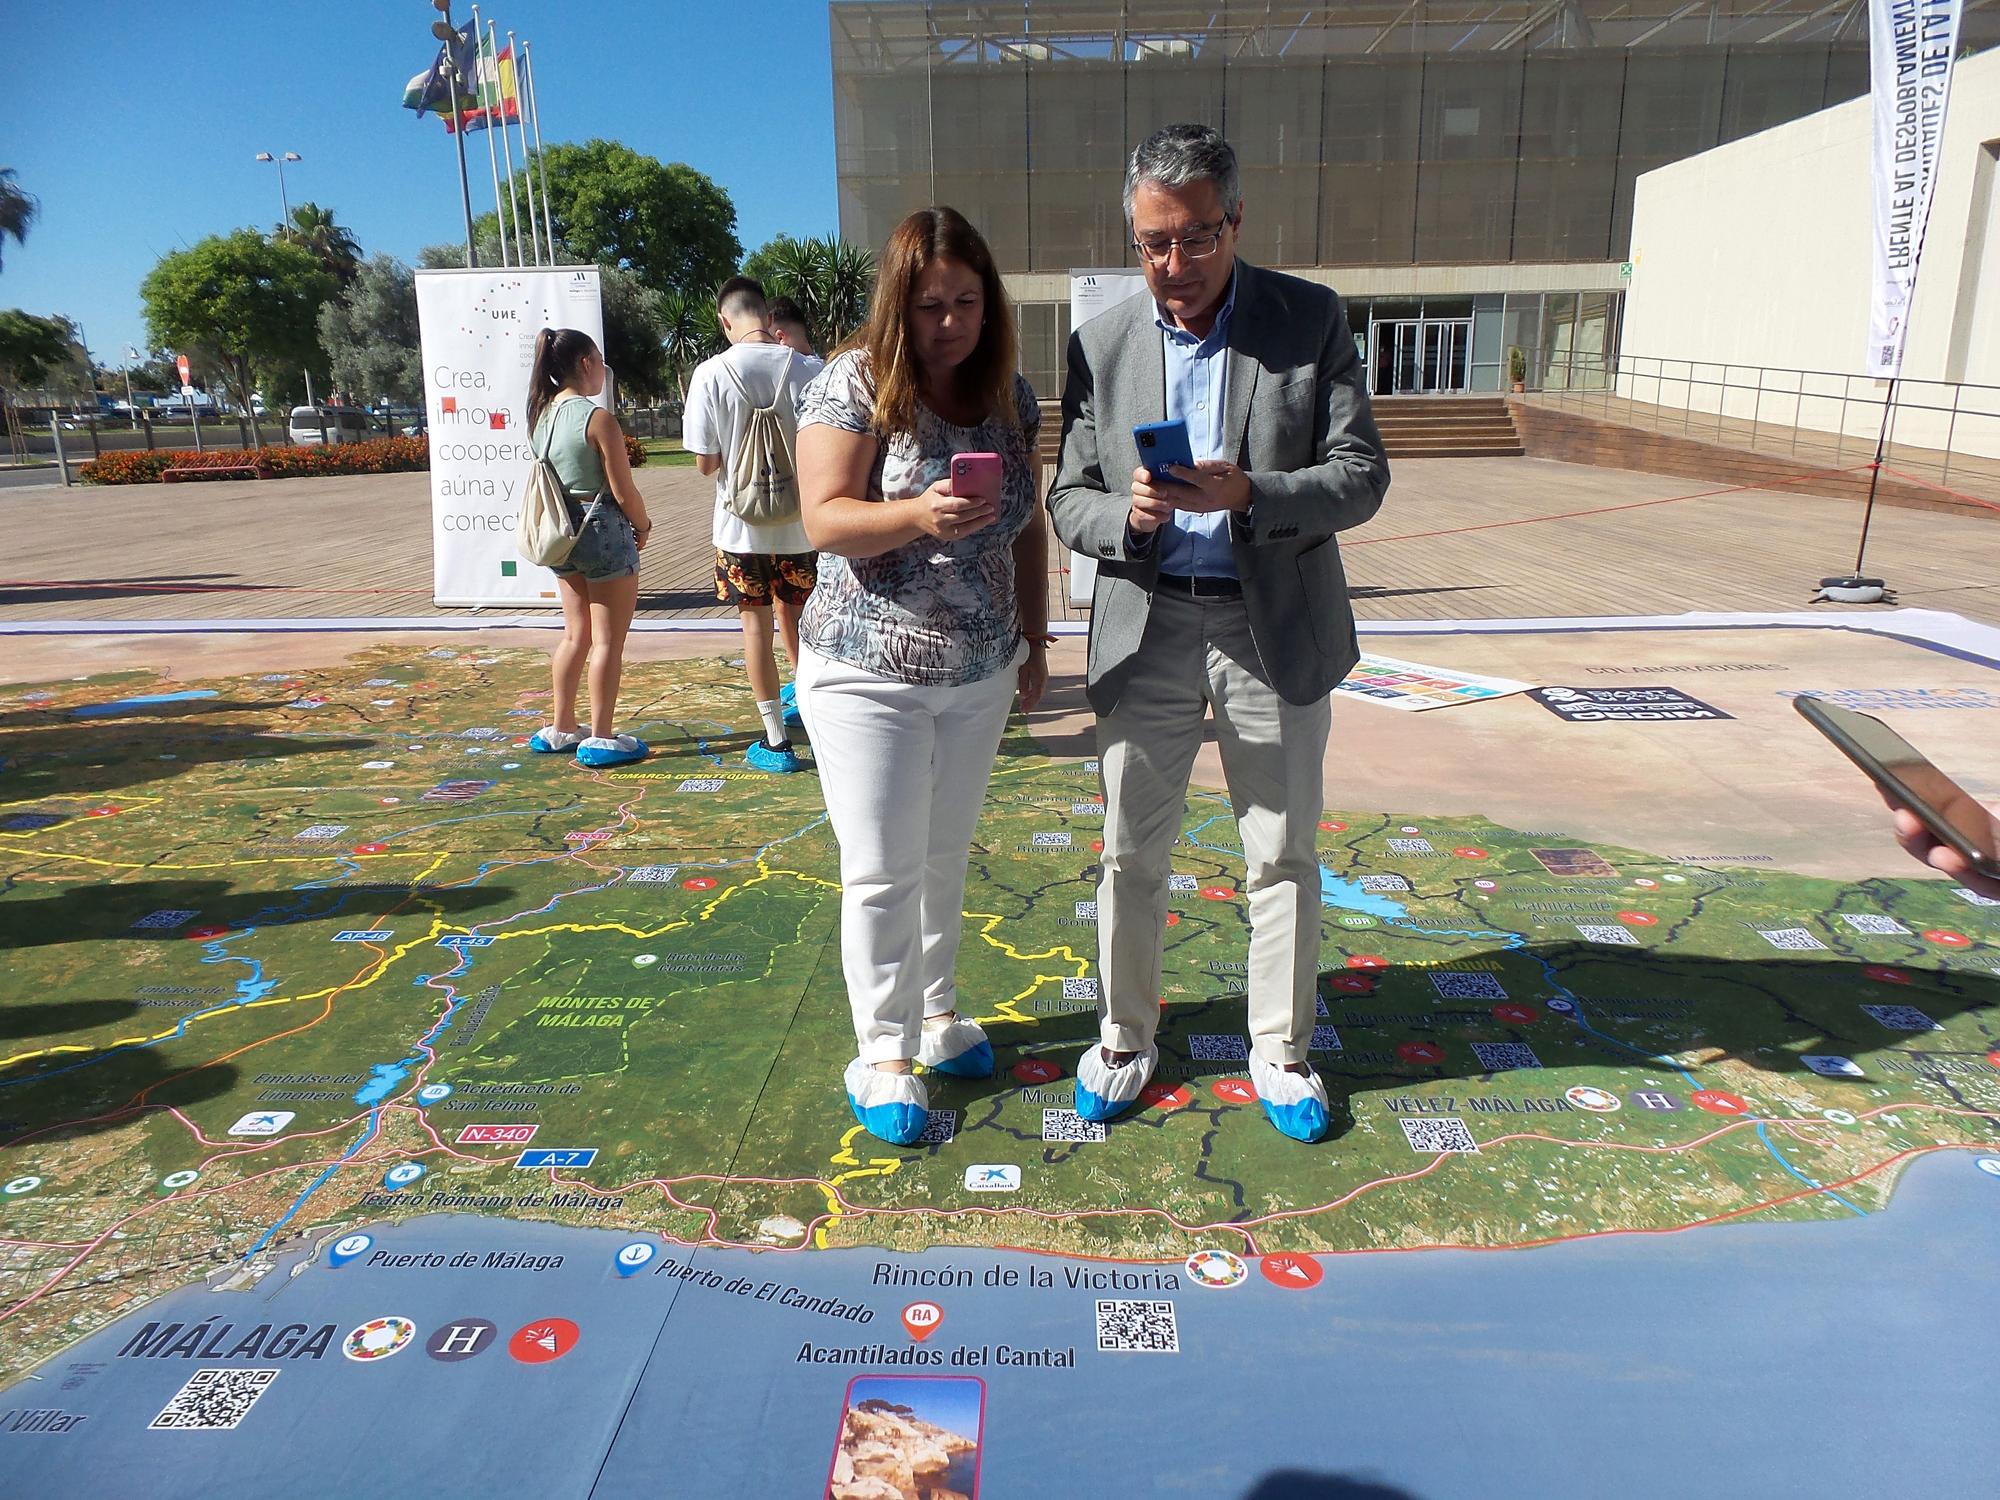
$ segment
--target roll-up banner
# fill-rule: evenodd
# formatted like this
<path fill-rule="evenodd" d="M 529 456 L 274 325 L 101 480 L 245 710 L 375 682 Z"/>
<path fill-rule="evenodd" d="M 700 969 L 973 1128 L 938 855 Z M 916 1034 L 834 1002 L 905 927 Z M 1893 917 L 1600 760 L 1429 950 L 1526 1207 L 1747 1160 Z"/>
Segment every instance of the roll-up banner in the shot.
<path fill-rule="evenodd" d="M 1866 367 L 1871 377 L 1893 379 L 1899 377 L 1921 252 L 1941 158 L 1952 71 L 1960 27 L 1963 0 L 1870 0 L 1870 61 L 1873 114 L 1873 277 Z"/>
<path fill-rule="evenodd" d="M 439 606 L 558 605 L 558 588 L 553 573 L 522 558 L 516 546 L 516 521 L 531 458 L 525 415 L 535 339 L 542 327 L 578 329 L 603 346 L 599 275 L 595 266 L 419 270 L 415 275 L 429 432 L 433 535 L 434 603 Z"/>
<path fill-rule="evenodd" d="M 1100 313 L 1130 297 L 1142 294 L 1147 290 L 1143 272 L 1134 268 L 1100 268 L 1096 269 L 1072 269 L 1071 324 L 1072 332 Z M 1088 605 L 1092 601 L 1097 565 L 1097 559 L 1071 551 L 1070 556 L 1069 600 L 1072 605 Z"/>

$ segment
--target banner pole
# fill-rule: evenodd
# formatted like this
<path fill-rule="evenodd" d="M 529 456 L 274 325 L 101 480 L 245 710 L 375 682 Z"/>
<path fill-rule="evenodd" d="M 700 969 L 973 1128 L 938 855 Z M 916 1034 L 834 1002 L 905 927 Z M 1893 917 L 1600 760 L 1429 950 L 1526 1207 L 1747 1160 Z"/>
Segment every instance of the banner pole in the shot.
<path fill-rule="evenodd" d="M 468 178 L 463 140 L 463 129 L 456 128 L 451 132 L 456 143 L 458 171 L 460 181 L 465 233 L 465 263 L 467 270 L 475 266 L 474 240 Z M 462 124 L 457 86 L 457 71 L 447 43 L 446 62 L 445 66 L 454 126 Z"/>
<path fill-rule="evenodd" d="M 530 47 L 524 46 L 523 55 L 530 111 L 534 116 L 535 164 L 539 169 L 541 181 L 543 224 L 549 239 L 550 264 L 557 264 L 557 254 L 553 239 L 552 224 L 547 185 L 546 159 L 540 127 L 538 102 L 536 97 Z M 534 175 L 531 171 L 529 183 L 531 193 L 534 186 Z"/>
<path fill-rule="evenodd" d="M 535 208 L 535 199 L 523 102 L 521 93 L 522 75 L 522 50 L 511 30 L 507 33 L 515 71 L 515 125 L 520 134 L 522 169 L 528 180 L 527 202 L 530 245 L 537 265 L 544 264 L 541 240 L 546 234 L 538 235 Z M 501 101 L 502 129 L 506 127 L 504 93 Z"/>
<path fill-rule="evenodd" d="M 507 200 L 512 209 L 513 231 L 517 264 L 525 264 L 520 248 L 522 243 L 521 217 L 514 179 L 514 169 L 510 139 L 506 132 L 503 120 L 499 128 L 502 153 L 507 172 Z M 497 28 L 490 20 L 486 23 L 488 37 L 495 60 L 495 81 L 496 104 L 504 115 L 504 100 L 499 99 Z"/>

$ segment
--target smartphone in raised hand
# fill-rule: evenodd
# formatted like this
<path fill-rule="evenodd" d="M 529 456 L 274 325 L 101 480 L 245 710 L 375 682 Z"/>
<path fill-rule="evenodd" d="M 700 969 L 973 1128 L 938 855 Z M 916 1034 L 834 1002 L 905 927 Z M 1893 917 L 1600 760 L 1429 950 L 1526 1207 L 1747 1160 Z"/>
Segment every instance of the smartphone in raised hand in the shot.
<path fill-rule="evenodd" d="M 950 466 L 950 483 L 954 497 L 977 498 L 995 502 L 999 500 L 1003 482 L 1003 465 L 999 455 L 991 452 L 954 453 Z"/>
<path fill-rule="evenodd" d="M 1171 465 L 1193 469 L 1194 462 L 1188 430 L 1185 421 L 1176 420 L 1135 425 L 1133 433 L 1142 466 L 1147 469 L 1155 484 L 1186 484 L 1167 471 Z"/>
<path fill-rule="evenodd" d="M 1935 839 L 1959 852 L 1977 873 L 2000 881 L 2000 850 L 1992 847 L 1991 823 L 1978 802 L 1899 735 L 1879 720 L 1808 695 L 1793 699 L 1796 710 L 1859 767 L 1891 800 L 1913 813 Z"/>

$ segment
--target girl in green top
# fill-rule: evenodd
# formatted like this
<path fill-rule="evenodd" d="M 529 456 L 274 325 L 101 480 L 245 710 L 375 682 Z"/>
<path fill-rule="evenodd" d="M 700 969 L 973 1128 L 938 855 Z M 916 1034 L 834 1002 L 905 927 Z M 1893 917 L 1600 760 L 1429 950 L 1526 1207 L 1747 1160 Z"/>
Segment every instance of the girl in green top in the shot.
<path fill-rule="evenodd" d="M 569 558 L 556 570 L 565 618 L 565 636 L 552 655 L 553 718 L 529 740 L 533 751 L 548 753 L 574 750 L 579 765 L 598 767 L 629 763 L 647 754 L 645 743 L 613 727 L 624 646 L 637 601 L 639 557 L 652 527 L 645 503 L 633 480 L 621 430 L 613 416 L 590 401 L 604 389 L 605 366 L 594 340 L 576 329 L 542 329 L 537 338 L 526 413 L 534 453 L 547 457 L 566 487 L 579 540 Z M 587 736 L 577 717 L 578 689 L 588 661 L 591 721 Z"/>

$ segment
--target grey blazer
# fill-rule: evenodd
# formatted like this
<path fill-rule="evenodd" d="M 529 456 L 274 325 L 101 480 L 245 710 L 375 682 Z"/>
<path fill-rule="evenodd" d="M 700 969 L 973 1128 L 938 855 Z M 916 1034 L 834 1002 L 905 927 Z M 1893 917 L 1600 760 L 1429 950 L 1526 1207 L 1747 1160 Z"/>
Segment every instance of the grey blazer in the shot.
<path fill-rule="evenodd" d="M 1267 679 L 1285 700 L 1305 704 L 1330 693 L 1358 660 L 1355 627 L 1335 533 L 1365 522 L 1379 509 L 1390 475 L 1344 310 L 1332 289 L 1238 261 L 1235 305 L 1227 341 L 1226 402 L 1228 450 L 1250 477 L 1252 505 L 1229 529 L 1254 642 Z M 1098 561 L 1090 635 L 1087 696 L 1099 714 L 1113 710 L 1121 695 L 1143 636 L 1158 570 L 1158 543 L 1134 552 L 1127 531 L 1130 474 L 1140 464 L 1132 427 L 1166 418 L 1164 357 L 1153 297 L 1142 293 L 1096 316 L 1069 340 L 1060 467 L 1047 503 L 1057 534 L 1069 547 Z"/>

